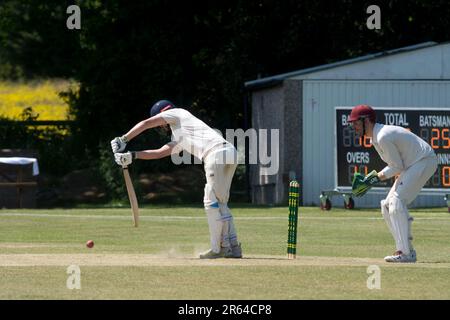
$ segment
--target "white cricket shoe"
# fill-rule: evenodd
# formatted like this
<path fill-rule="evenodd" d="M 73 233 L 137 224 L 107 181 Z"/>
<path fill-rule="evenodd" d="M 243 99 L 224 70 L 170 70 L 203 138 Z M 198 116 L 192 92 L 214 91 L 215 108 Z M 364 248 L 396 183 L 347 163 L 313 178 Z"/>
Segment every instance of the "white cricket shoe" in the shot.
<path fill-rule="evenodd" d="M 402 263 L 413 263 L 417 261 L 416 254 L 415 250 L 411 250 L 409 254 L 407 255 L 402 253 L 402 251 L 396 251 L 393 255 L 389 256 L 387 256 L 383 259 L 387 262 Z"/>
<path fill-rule="evenodd" d="M 216 253 L 211 249 L 199 255 L 200 259 L 211 259 L 224 258 L 224 251 L 222 250 L 218 253 Z"/>

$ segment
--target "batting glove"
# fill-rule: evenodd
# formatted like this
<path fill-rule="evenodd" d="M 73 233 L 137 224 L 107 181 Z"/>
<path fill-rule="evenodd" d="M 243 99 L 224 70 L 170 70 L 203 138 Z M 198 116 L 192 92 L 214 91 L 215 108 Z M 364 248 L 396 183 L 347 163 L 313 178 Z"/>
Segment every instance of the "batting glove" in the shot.
<path fill-rule="evenodd" d="M 354 195 L 358 197 L 362 197 L 364 195 L 376 184 L 380 182 L 380 180 L 378 176 L 378 174 L 375 170 L 371 171 L 368 175 L 364 177 L 363 175 L 359 173 L 355 173 L 353 180 L 352 187 L 352 191 Z"/>
<path fill-rule="evenodd" d="M 130 152 L 126 152 L 128 153 L 116 153 L 114 154 L 115 160 L 116 163 L 121 166 L 127 166 L 131 164 L 134 158 L 135 158 L 134 153 Z"/>
<path fill-rule="evenodd" d="M 111 142 L 111 145 L 113 153 L 121 152 L 125 150 L 126 146 L 126 145 L 128 141 L 125 135 L 122 135 L 124 136 L 114 138 Z"/>

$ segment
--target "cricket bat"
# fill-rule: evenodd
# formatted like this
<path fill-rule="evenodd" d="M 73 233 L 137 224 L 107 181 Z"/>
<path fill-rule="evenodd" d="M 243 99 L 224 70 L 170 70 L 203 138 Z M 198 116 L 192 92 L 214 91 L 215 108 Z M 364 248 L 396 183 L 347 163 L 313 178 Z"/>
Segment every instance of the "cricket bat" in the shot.
<path fill-rule="evenodd" d="M 139 215 L 139 209 L 137 199 L 135 192 L 129 172 L 127 166 L 123 166 L 123 172 L 126 186 L 130 203 L 133 215 L 133 217 L 134 227 L 138 227 Z"/>

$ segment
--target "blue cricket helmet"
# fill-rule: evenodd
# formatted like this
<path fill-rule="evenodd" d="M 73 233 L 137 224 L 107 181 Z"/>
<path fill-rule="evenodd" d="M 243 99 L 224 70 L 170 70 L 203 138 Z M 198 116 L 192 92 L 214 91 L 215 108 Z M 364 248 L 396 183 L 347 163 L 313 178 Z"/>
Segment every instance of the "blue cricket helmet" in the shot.
<path fill-rule="evenodd" d="M 150 114 L 151 118 L 152 117 L 158 114 L 163 111 L 176 107 L 173 103 L 168 100 L 161 100 L 157 102 L 151 107 Z"/>

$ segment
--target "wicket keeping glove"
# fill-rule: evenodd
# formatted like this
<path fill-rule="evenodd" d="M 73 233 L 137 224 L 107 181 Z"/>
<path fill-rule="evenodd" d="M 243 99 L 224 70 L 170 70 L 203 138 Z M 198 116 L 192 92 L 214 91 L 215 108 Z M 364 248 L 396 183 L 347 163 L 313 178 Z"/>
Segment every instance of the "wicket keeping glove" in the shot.
<path fill-rule="evenodd" d="M 126 146 L 126 145 L 128 141 L 125 135 L 122 135 L 124 136 L 113 138 L 115 139 L 111 140 L 111 145 L 113 153 L 121 152 L 125 150 Z"/>
<path fill-rule="evenodd" d="M 125 153 L 116 153 L 114 154 L 115 160 L 116 163 L 121 166 L 126 166 L 130 165 L 135 157 L 135 152 L 129 152 Z"/>
<path fill-rule="evenodd" d="M 367 175 L 368 176 L 363 176 L 363 175 L 359 173 L 355 173 L 352 184 L 352 192 L 355 196 L 360 197 L 364 195 L 376 184 L 380 182 L 380 180 L 378 176 L 378 173 L 374 170 Z"/>

